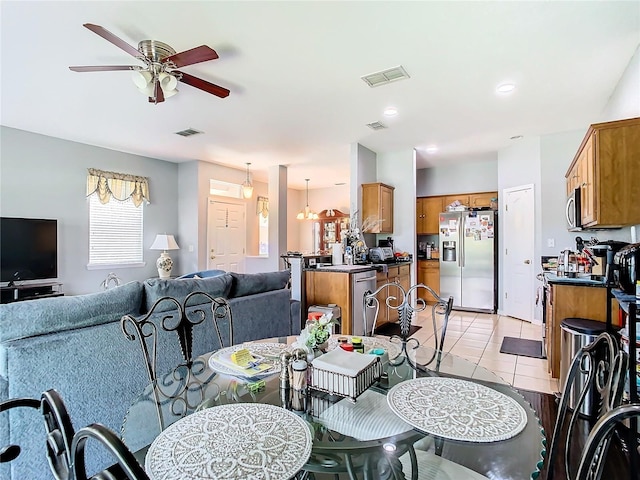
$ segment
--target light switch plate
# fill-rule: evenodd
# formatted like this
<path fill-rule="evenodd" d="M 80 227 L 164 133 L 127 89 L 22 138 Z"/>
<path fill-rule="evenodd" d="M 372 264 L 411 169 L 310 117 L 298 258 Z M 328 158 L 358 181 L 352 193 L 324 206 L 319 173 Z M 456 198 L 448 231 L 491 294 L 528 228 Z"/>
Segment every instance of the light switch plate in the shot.
<path fill-rule="evenodd" d="M 552 248 L 556 247 L 555 246 L 555 239 L 553 238 L 548 238 L 547 241 L 547 247 Z"/>

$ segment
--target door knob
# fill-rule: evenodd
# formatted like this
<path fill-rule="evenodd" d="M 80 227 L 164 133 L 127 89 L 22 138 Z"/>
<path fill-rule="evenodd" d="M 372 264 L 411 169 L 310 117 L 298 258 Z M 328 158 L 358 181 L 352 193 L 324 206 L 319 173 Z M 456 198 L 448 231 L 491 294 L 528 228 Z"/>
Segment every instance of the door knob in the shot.
<path fill-rule="evenodd" d="M 530 264 L 531 263 L 530 260 L 526 260 L 525 259 L 524 264 Z"/>
<path fill-rule="evenodd" d="M 216 258 L 214 253 L 214 249 L 211 249 L 210 254 L 210 259 L 214 259 Z"/>

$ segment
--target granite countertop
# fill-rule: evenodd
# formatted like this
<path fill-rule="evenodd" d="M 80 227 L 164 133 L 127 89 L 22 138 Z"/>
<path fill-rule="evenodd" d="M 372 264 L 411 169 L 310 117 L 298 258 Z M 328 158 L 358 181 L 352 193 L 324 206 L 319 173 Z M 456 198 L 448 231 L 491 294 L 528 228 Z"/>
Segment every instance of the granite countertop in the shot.
<path fill-rule="evenodd" d="M 544 275 L 547 282 L 554 284 L 581 285 L 582 286 L 607 287 L 607 285 L 601 280 L 593 280 L 590 278 L 580 278 L 560 277 L 553 273 L 545 272 Z"/>
<path fill-rule="evenodd" d="M 305 269 L 308 271 L 324 271 L 342 273 L 356 273 L 374 270 L 376 269 L 375 265 L 370 265 L 365 264 L 357 265 L 348 265 L 344 264 L 342 265 L 338 265 L 318 266 L 320 267 Z"/>

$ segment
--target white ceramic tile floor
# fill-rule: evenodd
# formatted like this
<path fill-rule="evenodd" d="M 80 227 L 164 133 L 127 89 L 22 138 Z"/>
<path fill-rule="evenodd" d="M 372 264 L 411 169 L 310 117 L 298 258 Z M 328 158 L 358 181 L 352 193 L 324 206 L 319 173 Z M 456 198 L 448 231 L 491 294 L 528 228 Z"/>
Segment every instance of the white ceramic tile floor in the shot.
<path fill-rule="evenodd" d="M 516 387 L 548 393 L 553 393 L 559 391 L 558 380 L 551 377 L 547 371 L 547 360 L 500 353 L 500 347 L 505 336 L 537 340 L 541 340 L 542 326 L 501 315 L 453 311 L 450 317 L 443 350 L 462 357 L 495 373 Z M 423 327 L 413 335 L 423 344 L 433 345 L 433 329 L 429 309 L 420 313 L 414 323 Z"/>

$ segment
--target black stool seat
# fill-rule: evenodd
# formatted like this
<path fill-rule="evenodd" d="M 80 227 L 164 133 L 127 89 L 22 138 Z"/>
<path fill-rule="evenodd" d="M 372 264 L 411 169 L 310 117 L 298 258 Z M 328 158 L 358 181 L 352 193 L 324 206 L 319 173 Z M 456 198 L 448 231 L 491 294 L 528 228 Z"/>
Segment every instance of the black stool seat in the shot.
<path fill-rule="evenodd" d="M 572 330 L 578 333 L 586 335 L 597 335 L 606 331 L 606 323 L 590 319 L 571 317 L 570 318 L 566 318 L 561 321 L 561 326 Z"/>

